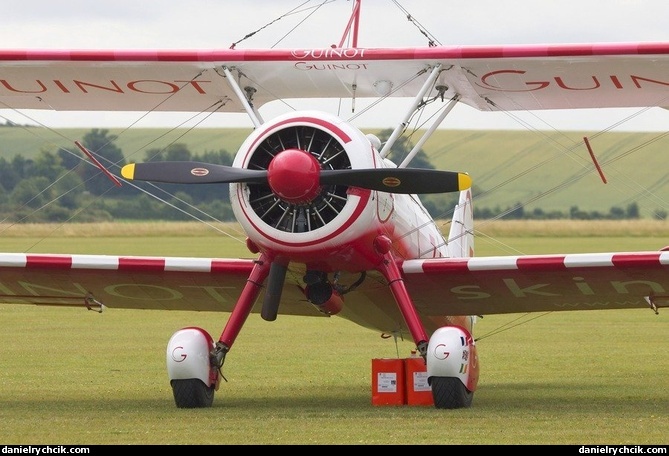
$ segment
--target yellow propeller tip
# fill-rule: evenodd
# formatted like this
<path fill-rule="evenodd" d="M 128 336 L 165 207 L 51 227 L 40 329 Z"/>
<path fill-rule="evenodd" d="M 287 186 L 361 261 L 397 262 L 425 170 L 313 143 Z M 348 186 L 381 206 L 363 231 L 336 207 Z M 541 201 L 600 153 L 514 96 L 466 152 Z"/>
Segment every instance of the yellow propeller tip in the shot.
<path fill-rule="evenodd" d="M 121 170 L 121 174 L 123 178 L 131 180 L 134 178 L 135 164 L 128 164 L 124 166 L 123 166 Z"/>
<path fill-rule="evenodd" d="M 459 173 L 458 178 L 458 185 L 460 190 L 464 190 L 470 188 L 472 184 L 472 182 L 471 177 L 467 174 L 463 173 Z"/>

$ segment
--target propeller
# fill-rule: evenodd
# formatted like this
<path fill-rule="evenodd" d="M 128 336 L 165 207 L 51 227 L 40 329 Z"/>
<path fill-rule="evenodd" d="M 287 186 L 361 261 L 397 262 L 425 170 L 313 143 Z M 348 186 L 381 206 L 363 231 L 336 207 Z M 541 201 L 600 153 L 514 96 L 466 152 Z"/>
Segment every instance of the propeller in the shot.
<path fill-rule="evenodd" d="M 313 197 L 319 186 L 336 185 L 351 186 L 392 193 L 419 194 L 455 192 L 471 187 L 471 177 L 465 173 L 427 169 L 411 168 L 334 169 L 322 170 L 313 156 L 298 149 L 289 149 L 275 156 L 267 170 L 253 170 L 222 165 L 190 161 L 174 161 L 138 163 L 125 165 L 120 172 L 125 179 L 158 182 L 187 184 L 224 183 L 269 184 L 276 194 L 291 202 L 296 202 Z"/>
<path fill-rule="evenodd" d="M 419 194 L 452 192 L 466 189 L 471 186 L 471 178 L 465 173 L 413 168 L 387 168 L 353 169 L 346 167 L 323 169 L 321 164 L 313 154 L 298 148 L 289 147 L 273 156 L 266 169 L 249 169 L 192 161 L 175 161 L 139 163 L 124 165 L 120 174 L 128 180 L 186 184 L 225 183 L 243 183 L 251 185 L 267 185 L 276 198 L 296 206 L 296 211 L 305 211 L 305 205 L 314 204 L 318 199 L 323 187 L 334 186 L 356 187 L 390 193 Z M 276 319 L 288 265 L 273 260 L 271 265 L 261 315 L 268 322 Z"/>

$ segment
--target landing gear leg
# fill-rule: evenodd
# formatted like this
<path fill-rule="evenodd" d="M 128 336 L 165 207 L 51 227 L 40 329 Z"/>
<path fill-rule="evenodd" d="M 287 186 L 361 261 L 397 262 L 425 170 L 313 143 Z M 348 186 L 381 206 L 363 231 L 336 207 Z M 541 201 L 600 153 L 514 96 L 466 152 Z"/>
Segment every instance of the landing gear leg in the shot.
<path fill-rule="evenodd" d="M 381 271 L 389 283 L 389 285 L 410 332 L 420 355 L 425 359 L 426 357 L 429 338 L 417 313 L 412 300 L 408 292 L 400 271 L 395 261 L 390 253 L 385 253 Z"/>
<path fill-rule="evenodd" d="M 166 358 L 170 380 L 176 405 L 180 408 L 194 408 L 211 407 L 215 392 L 223 379 L 222 368 L 226 355 L 233 343 L 250 312 L 262 286 L 269 273 L 271 261 L 265 255 L 261 255 L 255 264 L 244 288 L 219 339 L 215 344 L 211 336 L 204 329 L 193 327 L 184 328 L 174 333 L 168 343 Z"/>
<path fill-rule="evenodd" d="M 271 261 L 266 254 L 261 254 L 259 258 L 257 259 L 245 286 L 226 324 L 218 341 L 215 345 L 210 354 L 210 361 L 214 367 L 218 369 L 220 383 L 220 378 L 224 378 L 222 374 L 222 368 L 226 355 L 232 346 L 251 310 L 270 271 Z"/>

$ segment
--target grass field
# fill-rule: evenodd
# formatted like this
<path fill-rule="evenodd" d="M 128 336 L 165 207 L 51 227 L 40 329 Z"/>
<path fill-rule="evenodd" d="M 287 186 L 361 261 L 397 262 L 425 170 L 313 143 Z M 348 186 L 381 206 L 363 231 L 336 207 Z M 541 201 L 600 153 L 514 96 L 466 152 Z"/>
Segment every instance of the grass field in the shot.
<path fill-rule="evenodd" d="M 102 314 L 73 309 L 0 305 L 0 347 L 0 444 L 536 444 L 667 444 L 669 440 L 669 324 L 666 311 L 656 315 L 649 310 L 584 312 L 491 316 L 480 319 L 475 331 L 481 364 L 481 379 L 470 410 L 437 410 L 431 407 L 374 406 L 371 402 L 371 358 L 406 357 L 413 346 L 408 340 L 397 342 L 338 318 L 313 319 L 281 316 L 271 324 L 252 314 L 227 359 L 224 372 L 229 382 L 222 384 L 211 409 L 185 410 L 174 407 L 164 362 L 166 342 L 174 331 L 189 324 L 203 327 L 217 338 L 228 315 L 212 313 L 109 310 Z M 212 256 L 212 242 L 221 244 L 214 256 L 247 256 L 241 237 L 228 237 L 189 225 L 159 224 L 112 224 L 108 226 L 1 226 L 0 251 L 59 252 Z M 661 248 L 669 243 L 669 227 L 664 223 L 585 225 L 491 224 L 480 223 L 477 238 L 477 255 L 579 251 L 588 246 L 594 251 Z M 227 232 L 236 227 L 218 227 Z"/>

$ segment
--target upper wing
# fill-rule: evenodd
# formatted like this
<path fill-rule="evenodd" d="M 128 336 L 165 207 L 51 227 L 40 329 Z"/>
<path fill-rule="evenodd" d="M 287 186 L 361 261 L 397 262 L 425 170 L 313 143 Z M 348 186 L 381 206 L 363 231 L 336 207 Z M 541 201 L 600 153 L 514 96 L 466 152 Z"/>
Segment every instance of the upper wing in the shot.
<path fill-rule="evenodd" d="M 461 101 L 480 110 L 522 110 L 611 107 L 669 106 L 669 43 L 632 43 L 627 44 L 438 47 L 422 48 L 374 49 L 355 48 L 331 49 L 184 51 L 66 51 L 12 50 L 0 51 L 0 107 L 64 110 L 242 112 L 243 108 L 226 78 L 233 77 L 252 97 L 252 103 L 257 107 L 274 100 L 289 98 L 375 98 L 381 96 L 414 97 L 423 86 L 426 72 L 439 65 L 441 70 L 437 84 L 447 99 L 458 95 Z"/>

